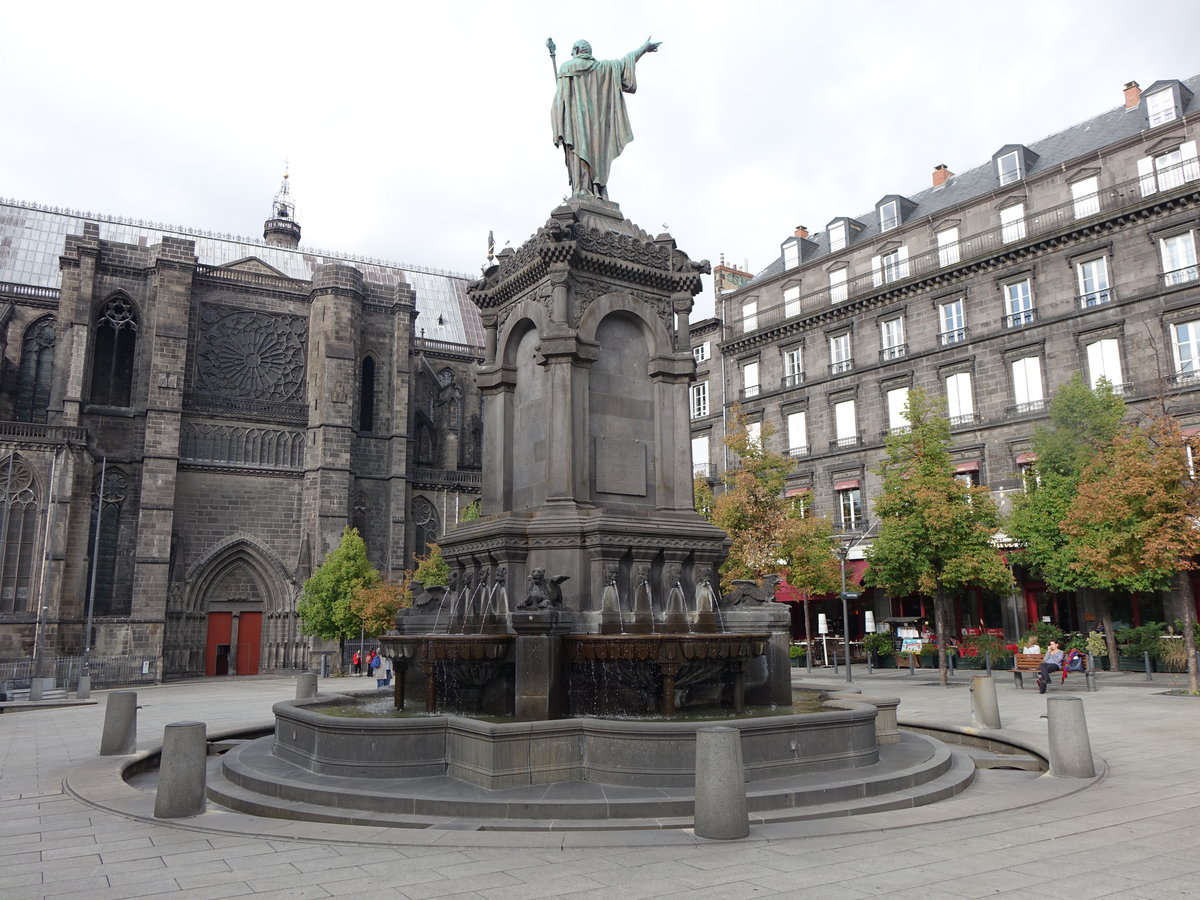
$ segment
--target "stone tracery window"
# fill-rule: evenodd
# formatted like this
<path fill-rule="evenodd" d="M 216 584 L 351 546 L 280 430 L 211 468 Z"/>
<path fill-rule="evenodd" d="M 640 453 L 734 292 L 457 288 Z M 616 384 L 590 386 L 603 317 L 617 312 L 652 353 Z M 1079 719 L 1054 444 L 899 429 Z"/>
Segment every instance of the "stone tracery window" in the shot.
<path fill-rule="evenodd" d="M 0 461 L 0 612 L 27 612 L 33 608 L 32 597 L 35 547 L 37 540 L 39 509 L 35 483 L 30 469 L 23 460 L 11 455 Z"/>
<path fill-rule="evenodd" d="M 132 302 L 124 295 L 115 295 L 106 302 L 99 312 L 93 333 L 93 356 L 91 378 L 91 402 L 98 405 L 125 407 L 130 405 L 138 325 Z"/>
<path fill-rule="evenodd" d="M 49 405 L 56 339 L 56 324 L 53 316 L 46 316 L 37 320 L 26 330 L 23 342 L 14 416 L 17 421 L 47 423 L 47 409 Z"/>
<path fill-rule="evenodd" d="M 435 542 L 438 536 L 440 528 L 437 512 L 431 502 L 423 497 L 416 497 L 412 503 L 411 520 L 413 524 L 414 541 L 413 550 L 414 555 L 424 555 L 429 552 L 427 544 Z"/>
<path fill-rule="evenodd" d="M 129 614 L 129 600 L 118 600 L 116 588 L 117 558 L 120 552 L 120 521 L 123 505 L 129 490 L 129 476 L 119 468 L 109 467 L 104 471 L 103 498 L 100 497 L 101 479 L 99 471 L 94 477 L 90 518 L 91 522 L 87 548 L 89 559 L 88 585 L 92 584 L 93 568 L 95 572 L 94 614 L 98 616 Z M 96 536 L 97 524 L 99 528 L 99 542 L 97 546 Z M 96 508 L 102 503 L 98 521 Z"/>

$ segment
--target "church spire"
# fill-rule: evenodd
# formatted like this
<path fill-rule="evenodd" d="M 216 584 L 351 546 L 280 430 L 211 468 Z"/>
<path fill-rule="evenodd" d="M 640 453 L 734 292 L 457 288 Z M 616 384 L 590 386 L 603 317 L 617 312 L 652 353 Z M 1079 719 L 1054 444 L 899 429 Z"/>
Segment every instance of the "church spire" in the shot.
<path fill-rule="evenodd" d="M 272 207 L 272 215 L 264 224 L 263 238 L 268 244 L 294 248 L 299 245 L 301 230 L 295 219 L 295 205 L 290 194 L 289 175 L 285 168 L 280 187 L 273 200 Z"/>

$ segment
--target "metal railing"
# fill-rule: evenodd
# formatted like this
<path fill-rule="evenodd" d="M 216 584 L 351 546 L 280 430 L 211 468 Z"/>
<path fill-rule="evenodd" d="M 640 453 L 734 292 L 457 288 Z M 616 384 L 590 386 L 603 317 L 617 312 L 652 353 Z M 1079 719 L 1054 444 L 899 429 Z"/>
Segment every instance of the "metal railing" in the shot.
<path fill-rule="evenodd" d="M 810 453 L 810 446 L 799 446 L 790 448 L 787 451 L 787 455 L 792 458 L 799 458 L 808 456 Z"/>
<path fill-rule="evenodd" d="M 938 338 L 940 346 L 945 346 L 966 341 L 969 328 L 965 327 L 939 333 Z"/>
<path fill-rule="evenodd" d="M 1033 324 L 1036 320 L 1036 309 L 1030 308 L 1010 313 L 1004 317 L 1003 324 L 1006 329 L 1014 329 Z"/>
<path fill-rule="evenodd" d="M 1105 288 L 1078 295 L 1076 298 L 1081 308 L 1087 308 L 1105 304 L 1111 302 L 1116 299 L 1116 293 L 1114 289 L 1110 288 Z"/>
<path fill-rule="evenodd" d="M 159 679 L 157 658 L 150 656 L 126 656 L 110 657 L 92 656 L 88 662 L 88 666 L 92 687 L 111 687 L 124 685 L 154 683 Z M 41 670 L 48 677 L 53 677 L 58 688 L 74 689 L 82 672 L 84 659 L 81 655 L 44 659 Z M 33 662 L 31 658 L 0 660 L 0 686 L 8 685 L 11 690 L 28 688 L 32 674 Z"/>
<path fill-rule="evenodd" d="M 905 357 L 907 353 L 907 344 L 900 344 L 887 347 L 880 350 L 880 361 L 884 362 Z"/>
<path fill-rule="evenodd" d="M 87 429 L 83 427 L 24 422 L 2 421 L 0 425 L 0 438 L 16 438 L 40 440 L 49 443 L 86 443 L 87 435 Z"/>
<path fill-rule="evenodd" d="M 1044 411 L 1047 407 L 1047 400 L 1042 399 L 1020 403 L 1006 407 L 1006 413 L 1009 415 L 1022 415 L 1036 413 Z"/>
<path fill-rule="evenodd" d="M 828 364 L 829 374 L 834 375 L 846 373 L 852 371 L 854 366 L 853 360 L 842 360 L 844 361 L 835 362 Z"/>
<path fill-rule="evenodd" d="M 787 320 L 820 314 L 830 307 L 870 296 L 912 279 L 919 279 L 941 270 L 969 264 L 978 259 L 1016 250 L 1021 242 L 1006 243 L 1003 238 L 1007 226 L 998 226 L 963 238 L 957 243 L 958 259 L 951 262 L 944 246 L 911 256 L 906 260 L 907 277 L 879 286 L 877 274 L 869 271 L 832 286 L 828 285 L 800 296 L 798 313 L 795 300 L 788 302 L 786 316 L 784 302 L 765 307 L 760 300 L 752 327 L 746 328 L 740 314 L 723 316 L 726 340 L 780 324 Z M 1153 195 L 1184 188 L 1200 178 L 1200 165 L 1194 159 L 1158 172 L 1105 186 L 1095 195 L 1072 199 L 1053 207 L 1027 212 L 1023 220 L 1026 230 L 1024 241 L 1031 241 L 1082 222 L 1135 209 L 1153 201 Z M 1191 265 L 1162 277 L 1168 286 L 1200 279 L 1198 266 Z M 845 258 L 866 247 L 866 242 L 857 246 L 805 260 L 805 268 L 817 259 L 828 261 L 839 256 Z M 1170 276 L 1181 277 L 1180 281 L 1169 280 Z M 801 266 L 787 271 L 800 271 Z"/>
<path fill-rule="evenodd" d="M 783 376 L 781 383 L 782 388 L 786 389 L 799 386 L 804 383 L 805 377 L 803 371 Z"/>

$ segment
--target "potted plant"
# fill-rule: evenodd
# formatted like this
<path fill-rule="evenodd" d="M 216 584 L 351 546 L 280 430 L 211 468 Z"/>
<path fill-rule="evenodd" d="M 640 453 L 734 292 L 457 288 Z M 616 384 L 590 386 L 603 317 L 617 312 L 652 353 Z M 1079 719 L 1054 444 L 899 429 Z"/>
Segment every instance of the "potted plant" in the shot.
<path fill-rule="evenodd" d="M 1127 671 L 1145 671 L 1145 654 L 1149 652 L 1153 672 L 1154 661 L 1160 652 L 1161 644 L 1160 638 L 1165 630 L 1164 623 L 1148 622 L 1140 626 L 1117 629 L 1115 636 L 1118 646 L 1118 668 Z"/>
<path fill-rule="evenodd" d="M 864 650 L 871 655 L 873 665 L 878 668 L 890 667 L 894 666 L 894 649 L 892 635 L 885 633 L 870 633 L 863 638 Z"/>
<path fill-rule="evenodd" d="M 792 667 L 797 668 L 801 665 L 807 649 L 801 644 L 792 643 L 789 648 L 789 656 Z"/>
<path fill-rule="evenodd" d="M 1099 631 L 1091 631 L 1087 637 L 1085 643 L 1084 651 L 1091 655 L 1097 667 L 1107 667 L 1108 663 L 1107 657 L 1108 653 L 1107 642 L 1103 632 Z"/>
<path fill-rule="evenodd" d="M 993 668 L 1008 666 L 1011 652 L 1001 637 L 986 632 L 964 638 L 962 651 L 956 665 L 965 668 L 986 669 L 989 655 Z"/>
<path fill-rule="evenodd" d="M 930 641 L 923 644 L 919 656 L 919 665 L 930 668 L 938 668 L 938 645 L 936 641 Z"/>

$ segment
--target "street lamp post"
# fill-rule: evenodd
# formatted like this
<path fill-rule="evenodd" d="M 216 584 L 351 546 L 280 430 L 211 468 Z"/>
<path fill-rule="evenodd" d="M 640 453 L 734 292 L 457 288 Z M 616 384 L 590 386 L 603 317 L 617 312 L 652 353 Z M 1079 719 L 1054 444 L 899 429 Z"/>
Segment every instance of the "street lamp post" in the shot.
<path fill-rule="evenodd" d="M 843 543 L 836 550 L 840 562 L 841 576 L 841 589 L 840 593 L 843 619 L 844 647 L 844 656 L 847 682 L 853 682 L 850 658 L 850 646 L 848 604 L 846 585 L 846 562 L 850 548 L 849 543 Z"/>

